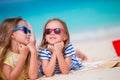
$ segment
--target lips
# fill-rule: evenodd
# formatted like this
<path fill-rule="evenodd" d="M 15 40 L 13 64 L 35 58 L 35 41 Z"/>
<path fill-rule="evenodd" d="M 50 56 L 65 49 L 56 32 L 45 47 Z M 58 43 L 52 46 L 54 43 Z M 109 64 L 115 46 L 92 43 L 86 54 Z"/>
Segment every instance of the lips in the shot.
<path fill-rule="evenodd" d="M 26 41 L 28 44 L 30 42 L 30 38 L 27 38 Z"/>
<path fill-rule="evenodd" d="M 50 37 L 49 39 L 53 40 L 57 39 L 55 37 Z"/>
<path fill-rule="evenodd" d="M 49 37 L 49 41 L 48 39 L 49 44 L 53 44 L 56 43 L 57 39 L 56 37 Z"/>

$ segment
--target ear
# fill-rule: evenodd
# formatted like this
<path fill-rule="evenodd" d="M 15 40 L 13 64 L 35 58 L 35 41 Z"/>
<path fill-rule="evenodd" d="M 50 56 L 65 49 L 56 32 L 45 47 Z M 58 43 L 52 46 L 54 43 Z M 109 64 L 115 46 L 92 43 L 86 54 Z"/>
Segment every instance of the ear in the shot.
<path fill-rule="evenodd" d="M 14 33 L 12 33 L 11 38 L 14 39 L 15 37 L 14 38 Z"/>

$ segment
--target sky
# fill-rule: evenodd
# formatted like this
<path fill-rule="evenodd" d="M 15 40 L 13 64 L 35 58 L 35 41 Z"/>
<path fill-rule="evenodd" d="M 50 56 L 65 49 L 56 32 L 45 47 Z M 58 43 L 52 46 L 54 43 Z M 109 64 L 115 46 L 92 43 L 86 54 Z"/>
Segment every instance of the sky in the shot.
<path fill-rule="evenodd" d="M 0 23 L 6 18 L 20 16 L 32 25 L 34 31 L 37 38 L 40 38 L 42 36 L 43 30 L 44 25 L 47 20 L 54 18 L 59 18 L 65 21 L 68 27 L 70 34 L 74 33 L 87 31 L 90 30 L 102 29 L 106 29 L 112 27 L 120 27 L 120 0 L 0 0 Z"/>

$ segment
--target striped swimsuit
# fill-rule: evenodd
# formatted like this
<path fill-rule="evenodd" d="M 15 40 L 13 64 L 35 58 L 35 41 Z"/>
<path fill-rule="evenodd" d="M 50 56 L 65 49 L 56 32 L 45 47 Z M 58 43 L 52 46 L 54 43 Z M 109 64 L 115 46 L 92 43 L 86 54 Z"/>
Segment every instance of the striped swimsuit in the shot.
<path fill-rule="evenodd" d="M 72 56 L 72 58 L 70 70 L 74 70 L 79 69 L 83 66 L 81 60 L 76 56 L 75 51 L 72 44 L 70 42 L 66 48 L 65 47 L 64 56 L 63 54 L 64 58 L 71 56 Z M 38 54 L 40 55 L 39 59 L 43 60 L 42 59 L 50 60 L 52 55 L 52 54 L 48 49 L 44 49 L 40 48 L 38 50 Z M 61 73 L 61 72 L 58 66 L 58 63 L 56 63 L 56 67 L 54 73 Z M 39 72 L 42 73 L 43 73 L 42 68 L 42 63 L 39 68 Z"/>

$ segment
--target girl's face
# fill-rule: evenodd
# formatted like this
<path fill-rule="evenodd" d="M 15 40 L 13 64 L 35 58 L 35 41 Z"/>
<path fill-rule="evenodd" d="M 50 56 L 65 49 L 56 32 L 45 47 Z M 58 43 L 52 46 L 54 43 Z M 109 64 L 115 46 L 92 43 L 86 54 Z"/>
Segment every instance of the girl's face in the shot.
<path fill-rule="evenodd" d="M 28 31 L 26 34 L 26 27 L 28 30 L 27 26 L 28 26 L 26 22 L 22 20 L 18 23 L 18 27 L 21 26 L 25 26 L 25 29 L 24 28 L 24 27 L 23 27 L 19 29 L 19 28 L 15 31 L 13 32 L 12 39 L 13 39 L 19 43 L 21 43 L 27 45 L 30 41 L 30 33 Z"/>
<path fill-rule="evenodd" d="M 67 39 L 67 35 L 66 35 L 64 28 L 62 25 L 59 21 L 52 21 L 50 22 L 46 26 L 45 32 L 46 32 L 45 37 L 46 40 L 49 44 L 54 45 L 55 43 L 61 42 L 61 41 L 65 41 Z M 59 33 L 59 30 L 57 30 L 57 29 L 60 29 L 60 33 Z M 55 32 L 55 29 L 56 29 L 56 32 Z M 56 33 L 58 31 L 58 33 Z M 47 33 L 47 32 L 49 32 Z M 48 31 L 47 30 L 48 30 Z"/>

